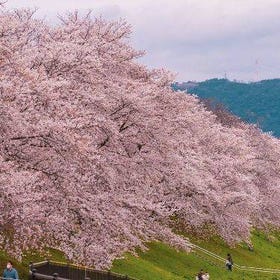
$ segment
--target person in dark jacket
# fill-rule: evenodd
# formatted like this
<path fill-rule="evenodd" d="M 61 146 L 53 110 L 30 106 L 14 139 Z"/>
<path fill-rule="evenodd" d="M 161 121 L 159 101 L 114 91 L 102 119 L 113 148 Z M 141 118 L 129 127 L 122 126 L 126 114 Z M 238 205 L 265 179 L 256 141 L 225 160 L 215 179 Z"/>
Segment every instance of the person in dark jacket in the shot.
<path fill-rule="evenodd" d="M 227 255 L 226 266 L 229 271 L 232 271 L 233 261 L 231 255 L 228 253 Z"/>
<path fill-rule="evenodd" d="M 4 279 L 19 279 L 17 270 L 13 268 L 13 265 L 11 261 L 8 261 L 7 266 L 4 271 L 3 276 Z"/>

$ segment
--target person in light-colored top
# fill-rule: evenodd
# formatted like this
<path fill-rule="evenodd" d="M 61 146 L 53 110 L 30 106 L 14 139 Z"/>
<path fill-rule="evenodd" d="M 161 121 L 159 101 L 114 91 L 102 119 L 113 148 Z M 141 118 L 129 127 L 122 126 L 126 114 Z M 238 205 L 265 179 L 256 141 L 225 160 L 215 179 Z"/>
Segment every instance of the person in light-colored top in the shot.
<path fill-rule="evenodd" d="M 204 280 L 203 276 L 204 274 L 204 272 L 202 268 L 198 274 L 197 273 L 196 280 Z"/>
<path fill-rule="evenodd" d="M 231 256 L 228 252 L 226 262 L 226 266 L 229 271 L 232 271 L 233 263 L 233 261 Z"/>
<path fill-rule="evenodd" d="M 210 278 L 210 276 L 208 272 L 204 272 L 206 273 L 204 274 L 202 279 L 205 280 L 209 280 Z"/>

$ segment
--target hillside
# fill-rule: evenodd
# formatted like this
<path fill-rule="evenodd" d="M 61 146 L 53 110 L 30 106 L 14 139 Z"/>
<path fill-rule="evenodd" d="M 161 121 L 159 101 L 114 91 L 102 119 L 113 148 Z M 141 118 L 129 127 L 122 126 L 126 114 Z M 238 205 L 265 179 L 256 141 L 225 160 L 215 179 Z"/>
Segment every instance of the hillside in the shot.
<path fill-rule="evenodd" d="M 111 270 L 141 280 L 193 280 L 196 273 L 202 268 L 210 273 L 211 279 L 228 280 L 280 280 L 280 274 L 275 274 L 260 272 L 250 272 L 234 269 L 233 274 L 225 271 L 224 262 L 218 261 L 198 251 L 187 253 L 183 251 L 178 251 L 168 245 L 158 242 L 151 242 L 146 245 L 150 249 L 144 252 L 137 250 L 138 256 L 136 257 L 130 254 L 126 254 L 120 259 L 114 261 Z M 254 231 L 252 234 L 252 242 L 254 245 L 254 250 L 250 252 L 246 244 L 238 244 L 235 248 L 231 248 L 218 237 L 211 237 L 211 239 L 203 240 L 199 238 L 190 237 L 192 242 L 220 255 L 221 257 L 225 257 L 228 252 L 231 252 L 236 263 L 248 266 L 268 268 L 280 268 L 279 256 L 280 240 L 279 234 L 275 233 L 266 234 Z M 66 262 L 65 257 L 61 253 L 54 250 L 45 250 L 45 254 L 40 256 L 39 254 L 25 254 L 22 263 L 15 262 L 15 266 L 19 271 L 21 279 L 28 279 L 28 273 L 27 269 L 30 261 L 39 261 L 48 259 Z M 4 268 L 5 263 L 10 257 L 0 252 L 0 268 Z"/>
<path fill-rule="evenodd" d="M 127 254 L 124 259 L 116 260 L 113 265 L 113 270 L 117 272 L 124 273 L 142 280 L 193 280 L 196 273 L 202 268 L 210 273 L 211 279 L 228 280 L 280 280 L 280 274 L 274 274 L 259 272 L 253 272 L 241 271 L 236 269 L 231 273 L 225 270 L 224 262 L 215 261 L 213 258 L 199 252 L 195 252 L 187 254 L 182 251 L 179 252 L 161 243 L 154 242 L 149 244 L 149 251 L 145 252 L 139 252 L 139 257 L 137 257 Z M 254 246 L 254 251 L 249 251 L 245 244 L 241 244 L 233 248 L 229 248 L 223 241 L 216 237 L 203 241 L 196 238 L 192 239 L 193 242 L 211 251 L 214 251 L 224 258 L 229 251 L 233 255 L 234 261 L 245 266 L 275 268 L 280 268 L 279 253 L 280 239 L 278 234 L 269 236 L 275 238 L 272 242 L 265 233 L 255 232 L 251 235 Z"/>
<path fill-rule="evenodd" d="M 3 250 L 20 260 L 25 249 L 37 250 L 49 247 L 62 251 L 69 260 L 98 268 L 108 268 L 116 258 L 137 248 L 145 249 L 147 242 L 159 241 L 186 251 L 190 248 L 188 240 L 174 231 L 178 223 L 183 231 L 199 234 L 206 225 L 210 229 L 207 235 L 219 235 L 228 244 L 233 245 L 245 241 L 249 244 L 251 228 L 270 229 L 280 227 L 279 201 L 280 197 L 280 140 L 263 133 L 254 127 L 238 121 L 228 123 L 222 122 L 195 97 L 181 92 L 174 93 L 170 87 L 175 78 L 166 70 L 150 70 L 136 61 L 144 53 L 134 50 L 129 44 L 130 26 L 124 21 L 108 22 L 90 15 L 81 18 L 77 12 L 61 18 L 61 24 L 54 27 L 34 18 L 31 10 L 8 11 L 2 8 L 0 20 L 0 117 L 0 245 Z"/>
<path fill-rule="evenodd" d="M 280 136 L 280 113 L 279 109 L 280 105 L 280 79 L 266 80 L 260 81 L 258 82 L 246 83 L 230 81 L 225 79 L 213 79 L 197 83 L 192 82 L 186 83 L 178 83 L 173 85 L 175 89 L 187 90 L 187 92 L 195 94 L 204 99 L 211 99 L 212 101 L 224 104 L 226 108 L 234 114 L 238 116 L 245 121 L 259 125 L 262 130 L 266 132 L 271 132 L 278 137 Z"/>

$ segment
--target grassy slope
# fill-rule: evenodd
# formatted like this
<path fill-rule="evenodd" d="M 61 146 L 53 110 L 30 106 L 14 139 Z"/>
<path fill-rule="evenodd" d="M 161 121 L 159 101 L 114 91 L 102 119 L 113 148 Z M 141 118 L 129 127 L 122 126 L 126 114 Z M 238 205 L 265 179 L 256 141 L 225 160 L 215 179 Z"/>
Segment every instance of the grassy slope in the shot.
<path fill-rule="evenodd" d="M 196 272 L 202 268 L 209 271 L 212 279 L 226 280 L 224 279 L 240 280 L 244 279 L 249 280 L 280 280 L 280 275 L 256 274 L 243 273 L 238 271 L 228 272 L 224 269 L 224 264 L 216 262 L 217 266 L 213 266 L 208 260 L 212 260 L 203 255 L 199 257 L 194 253 L 179 252 L 162 243 L 154 242 L 148 245 L 149 249 L 147 252 L 138 252 L 139 258 L 126 253 L 123 259 L 116 260 L 113 265 L 112 271 L 131 276 L 139 279 L 148 280 L 189 280 L 193 279 Z M 207 241 L 199 241 L 193 238 L 190 238 L 193 242 L 224 257 L 229 251 L 232 255 L 235 262 L 241 265 L 271 268 L 276 268 L 280 269 L 280 234 L 273 234 L 268 237 L 262 233 L 254 232 L 252 236 L 252 240 L 254 244 L 254 251 L 249 251 L 246 246 L 242 244 L 230 250 L 227 245 L 218 238 L 213 238 Z M 30 261 L 37 261 L 46 259 L 46 256 L 41 256 L 37 254 L 27 254 L 23 259 L 22 263 L 15 262 L 15 266 L 19 271 L 21 279 L 27 279 L 28 271 L 28 265 Z M 65 261 L 63 254 L 54 250 L 50 250 L 47 255 L 49 259 L 61 261 Z M 1 269 L 5 267 L 6 262 L 9 257 L 0 251 L 0 265 Z"/>
<path fill-rule="evenodd" d="M 206 270 L 210 273 L 212 279 L 217 279 L 221 280 L 228 279 L 246 279 L 251 280 L 255 279 L 272 280 L 280 279 L 280 275 L 273 275 L 258 273 L 244 273 L 237 271 L 229 272 L 225 270 L 223 263 L 217 263 L 218 266 L 214 266 L 205 260 L 200 258 L 195 253 L 187 254 L 184 252 L 178 252 L 164 244 L 160 243 L 151 243 L 149 246 L 150 250 L 146 252 L 139 252 L 139 257 L 137 258 L 131 255 L 127 254 L 124 259 L 114 261 L 113 271 L 130 275 L 139 279 L 152 280 L 171 280 L 194 279 L 194 274 L 202 268 Z M 218 238 L 214 238 L 207 241 L 199 242 L 193 238 L 192 241 L 197 244 L 224 257 L 230 251 L 235 261 L 241 265 L 271 268 L 276 268 L 280 269 L 280 239 L 279 235 L 270 236 L 271 241 L 263 234 L 254 232 L 252 236 L 254 247 L 254 251 L 249 251 L 245 245 L 240 245 L 233 249 L 229 249 L 227 245 Z"/>

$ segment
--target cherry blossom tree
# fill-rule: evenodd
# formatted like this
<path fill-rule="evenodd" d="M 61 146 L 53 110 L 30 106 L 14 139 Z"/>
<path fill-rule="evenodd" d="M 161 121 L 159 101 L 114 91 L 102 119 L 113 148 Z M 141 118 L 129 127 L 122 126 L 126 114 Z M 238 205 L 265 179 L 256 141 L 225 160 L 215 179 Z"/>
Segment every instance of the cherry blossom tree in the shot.
<path fill-rule="evenodd" d="M 2 7 L 0 19 L 0 211 L 0 243 L 2 247 L 19 258 L 24 250 L 52 247 L 62 250 L 70 260 L 100 268 L 109 267 L 113 259 L 138 247 L 145 249 L 145 241 L 160 240 L 178 248 L 190 249 L 189 242 L 173 230 L 178 222 L 187 230 L 200 230 L 205 224 L 210 225 L 231 245 L 243 240 L 249 241 L 252 227 L 268 228 L 280 226 L 280 210 L 278 206 L 280 197 L 280 140 L 263 133 L 253 126 L 244 123 L 229 125 L 210 111 L 194 96 L 172 91 L 170 85 L 175 77 L 164 69 L 150 70 L 136 60 L 145 53 L 133 49 L 129 44 L 130 26 L 123 20 L 111 22 L 88 15 L 82 17 L 76 12 L 60 18 L 61 23 L 55 27 L 35 18 L 32 10 L 7 10 Z"/>

